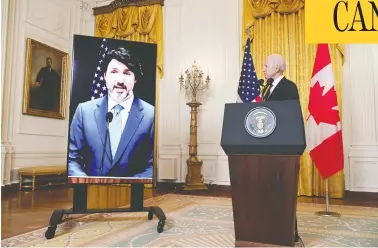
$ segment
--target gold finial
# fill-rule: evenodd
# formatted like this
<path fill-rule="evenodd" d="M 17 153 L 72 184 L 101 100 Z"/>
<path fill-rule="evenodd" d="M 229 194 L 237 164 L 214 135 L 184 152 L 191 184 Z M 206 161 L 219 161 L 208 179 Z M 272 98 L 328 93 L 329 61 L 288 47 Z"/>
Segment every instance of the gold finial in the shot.
<path fill-rule="evenodd" d="M 249 38 L 251 37 L 251 32 L 250 28 L 252 27 L 248 27 L 246 30 L 246 33 Z"/>
<path fill-rule="evenodd" d="M 254 17 L 253 19 L 249 21 L 246 25 L 245 34 L 246 32 L 247 37 L 251 39 L 252 42 L 253 36 L 253 29 L 255 21 Z"/>

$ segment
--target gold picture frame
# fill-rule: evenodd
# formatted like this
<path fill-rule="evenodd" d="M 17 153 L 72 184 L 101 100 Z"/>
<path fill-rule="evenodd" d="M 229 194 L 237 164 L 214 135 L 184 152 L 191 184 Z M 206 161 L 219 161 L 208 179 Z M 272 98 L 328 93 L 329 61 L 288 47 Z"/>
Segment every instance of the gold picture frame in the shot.
<path fill-rule="evenodd" d="M 30 38 L 27 38 L 26 43 L 26 53 L 25 76 L 24 83 L 23 106 L 23 114 L 37 116 L 60 119 L 65 119 L 66 115 L 66 95 L 68 79 L 68 53 L 62 51 L 50 46 Z"/>

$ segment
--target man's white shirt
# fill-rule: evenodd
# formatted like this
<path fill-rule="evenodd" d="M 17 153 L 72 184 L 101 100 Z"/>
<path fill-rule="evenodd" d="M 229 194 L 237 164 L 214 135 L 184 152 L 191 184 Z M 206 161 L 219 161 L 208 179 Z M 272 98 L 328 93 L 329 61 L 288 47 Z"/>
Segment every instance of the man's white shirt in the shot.
<path fill-rule="evenodd" d="M 283 79 L 284 75 L 281 75 L 281 76 L 277 78 L 274 80 L 270 89 L 270 95 L 271 95 L 273 91 L 281 80 Z"/>

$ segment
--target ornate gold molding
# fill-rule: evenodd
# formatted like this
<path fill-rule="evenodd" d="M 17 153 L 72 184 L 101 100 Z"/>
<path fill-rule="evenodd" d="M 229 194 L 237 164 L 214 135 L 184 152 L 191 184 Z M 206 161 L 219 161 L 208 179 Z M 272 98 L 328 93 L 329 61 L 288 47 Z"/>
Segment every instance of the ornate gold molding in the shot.
<path fill-rule="evenodd" d="M 156 4 L 160 4 L 160 5 L 164 6 L 164 0 L 116 0 L 107 5 L 93 8 L 93 12 L 94 16 L 102 14 L 110 13 L 119 8 L 131 6 L 144 6 Z"/>
<path fill-rule="evenodd" d="M 296 12 L 300 9 L 304 7 L 305 3 L 305 0 L 246 0 L 248 6 L 249 6 L 251 14 L 252 14 L 254 18 L 262 18 L 268 16 L 273 12 L 276 12 L 282 14 L 291 14 Z"/>

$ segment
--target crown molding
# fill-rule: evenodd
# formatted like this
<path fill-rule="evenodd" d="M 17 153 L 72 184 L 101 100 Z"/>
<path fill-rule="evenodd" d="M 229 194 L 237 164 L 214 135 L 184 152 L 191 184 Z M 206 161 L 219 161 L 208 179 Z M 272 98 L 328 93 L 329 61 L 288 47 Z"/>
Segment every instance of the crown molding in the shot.
<path fill-rule="evenodd" d="M 95 16 L 98 15 L 103 14 L 110 13 L 119 8 L 121 8 L 131 6 L 144 6 L 156 4 L 160 4 L 160 5 L 164 6 L 164 0 L 116 0 L 105 6 L 98 7 L 94 7 L 93 9 L 93 13 Z"/>

